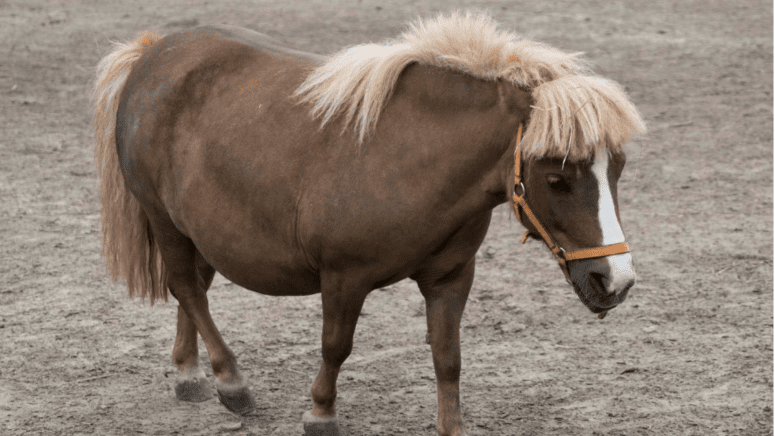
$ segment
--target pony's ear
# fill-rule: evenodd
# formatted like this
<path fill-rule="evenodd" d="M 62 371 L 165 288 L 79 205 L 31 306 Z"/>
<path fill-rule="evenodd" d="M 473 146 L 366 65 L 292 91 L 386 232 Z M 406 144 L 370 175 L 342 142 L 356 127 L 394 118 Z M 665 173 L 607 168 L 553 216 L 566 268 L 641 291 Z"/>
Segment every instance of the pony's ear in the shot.
<path fill-rule="evenodd" d="M 520 122 L 528 117 L 533 103 L 532 93 L 522 89 L 510 80 L 499 79 L 497 82 L 499 99 L 499 108 L 510 116 L 519 118 Z"/>

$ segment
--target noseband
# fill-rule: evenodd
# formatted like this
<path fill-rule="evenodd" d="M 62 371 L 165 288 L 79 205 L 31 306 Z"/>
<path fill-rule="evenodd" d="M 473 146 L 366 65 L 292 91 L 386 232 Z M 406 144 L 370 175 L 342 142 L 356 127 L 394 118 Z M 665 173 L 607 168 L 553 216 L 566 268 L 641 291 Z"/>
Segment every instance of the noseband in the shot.
<path fill-rule="evenodd" d="M 521 208 L 525 215 L 533 226 L 539 233 L 559 264 L 566 278 L 570 283 L 570 276 L 567 264 L 568 261 L 602 257 L 630 252 L 629 246 L 626 242 L 604 246 L 582 249 L 568 252 L 559 246 L 556 242 L 540 223 L 529 207 L 525 199 L 526 191 L 521 181 L 521 145 L 522 126 L 520 124 L 516 141 L 515 160 L 515 184 L 513 198 L 514 211 L 519 221 L 526 227 L 519 210 Z M 529 236 L 538 238 L 529 230 L 524 233 L 522 240 L 523 245 Z"/>

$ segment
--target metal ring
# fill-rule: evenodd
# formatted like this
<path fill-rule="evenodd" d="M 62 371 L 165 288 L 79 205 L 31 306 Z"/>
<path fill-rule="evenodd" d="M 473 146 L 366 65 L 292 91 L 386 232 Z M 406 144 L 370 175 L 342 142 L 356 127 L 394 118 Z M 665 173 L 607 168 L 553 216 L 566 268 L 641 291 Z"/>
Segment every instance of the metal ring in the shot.
<path fill-rule="evenodd" d="M 522 193 L 521 195 L 517 195 L 515 189 L 515 194 L 516 196 L 524 198 L 526 195 L 526 190 L 523 183 L 520 180 L 519 185 L 522 189 Z M 516 188 L 516 185 L 515 186 Z"/>

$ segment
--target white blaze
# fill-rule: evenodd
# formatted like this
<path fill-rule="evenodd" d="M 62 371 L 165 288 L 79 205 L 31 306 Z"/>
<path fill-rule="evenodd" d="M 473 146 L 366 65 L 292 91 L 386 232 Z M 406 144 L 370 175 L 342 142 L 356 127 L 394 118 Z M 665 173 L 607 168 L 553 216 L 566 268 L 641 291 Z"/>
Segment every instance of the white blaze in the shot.
<path fill-rule="evenodd" d="M 624 235 L 617 218 L 612 195 L 608 180 L 608 153 L 598 153 L 592 166 L 591 170 L 597 181 L 599 192 L 598 217 L 603 239 L 601 245 L 609 245 L 625 242 Z M 610 266 L 610 282 L 605 283 L 608 291 L 613 292 L 622 288 L 630 281 L 635 279 L 635 274 L 632 264 L 632 257 L 630 253 L 624 253 L 605 257 Z"/>

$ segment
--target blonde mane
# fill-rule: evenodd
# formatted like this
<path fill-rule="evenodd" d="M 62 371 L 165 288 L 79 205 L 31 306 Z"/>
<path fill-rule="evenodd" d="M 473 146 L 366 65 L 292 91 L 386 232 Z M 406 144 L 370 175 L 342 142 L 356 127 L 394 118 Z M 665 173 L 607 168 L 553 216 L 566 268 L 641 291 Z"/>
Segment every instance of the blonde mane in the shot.
<path fill-rule="evenodd" d="M 523 152 L 526 157 L 567 157 L 572 160 L 586 159 L 593 150 L 608 147 L 618 148 L 634 134 L 645 131 L 643 120 L 620 86 L 612 81 L 595 75 L 580 57 L 581 53 L 565 53 L 544 44 L 521 38 L 512 33 L 499 30 L 493 19 L 483 14 L 454 12 L 450 15 L 413 23 L 398 39 L 381 44 L 364 44 L 342 50 L 312 72 L 296 92 L 303 102 L 312 103 L 311 116 L 322 118 L 321 127 L 339 115 L 344 115 L 344 129 L 352 123 L 359 143 L 373 130 L 401 72 L 412 62 L 453 69 L 485 80 L 505 79 L 532 93 L 534 104 L 523 140 Z"/>

